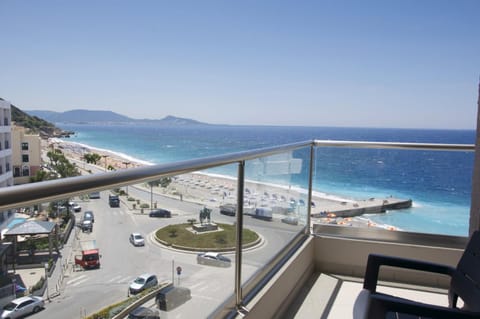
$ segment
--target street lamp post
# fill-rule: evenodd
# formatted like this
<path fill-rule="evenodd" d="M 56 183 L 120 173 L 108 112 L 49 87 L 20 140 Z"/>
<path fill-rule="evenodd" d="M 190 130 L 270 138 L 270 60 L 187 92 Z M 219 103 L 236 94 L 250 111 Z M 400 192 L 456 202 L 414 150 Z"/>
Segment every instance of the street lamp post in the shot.
<path fill-rule="evenodd" d="M 105 173 L 107 170 L 107 158 L 110 156 L 106 155 L 102 155 L 102 156 L 104 159 L 105 169 Z"/>
<path fill-rule="evenodd" d="M 129 164 L 131 163 L 127 161 L 124 162 L 121 162 L 125 165 L 125 169 L 127 169 Z M 128 199 L 128 185 L 126 185 L 126 193 Z"/>
<path fill-rule="evenodd" d="M 47 299 L 50 300 L 49 296 L 48 283 L 48 272 L 49 264 L 47 261 L 44 265 L 45 271 L 45 277 L 46 287 L 46 291 Z"/>
<path fill-rule="evenodd" d="M 151 199 L 150 210 L 153 210 L 153 182 L 150 183 L 151 191 L 151 197 L 150 195 Z"/>

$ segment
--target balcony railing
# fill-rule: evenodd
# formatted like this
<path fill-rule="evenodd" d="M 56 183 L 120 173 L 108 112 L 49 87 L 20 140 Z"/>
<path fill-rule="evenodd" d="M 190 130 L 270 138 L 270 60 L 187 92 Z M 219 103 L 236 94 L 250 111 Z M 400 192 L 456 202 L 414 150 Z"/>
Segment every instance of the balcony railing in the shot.
<path fill-rule="evenodd" d="M 465 144 L 444 144 L 330 141 L 314 140 L 267 148 L 158 165 L 141 167 L 49 181 L 0 189 L 0 211 L 69 198 L 90 192 L 107 190 L 157 180 L 164 177 L 175 177 L 208 170 L 210 180 L 197 181 L 192 177 L 177 180 L 176 193 L 182 187 L 183 200 L 188 196 L 194 197 L 195 189 L 212 187 L 211 193 L 217 192 L 211 199 L 202 198 L 205 205 L 216 203 L 221 199 L 222 203 L 230 203 L 236 207 L 235 222 L 236 231 L 235 268 L 231 274 L 233 295 L 222 304 L 208 310 L 215 317 L 221 317 L 244 311 L 243 307 L 272 275 L 279 264 L 283 263 L 311 234 L 321 228 L 311 228 L 313 211 L 316 195 L 313 189 L 315 183 L 322 179 L 320 170 L 324 168 L 317 159 L 325 155 L 324 150 L 330 149 L 357 150 L 433 151 L 450 152 L 454 151 L 467 152 L 474 152 L 474 146 Z M 266 233 L 261 235 L 269 238 L 267 243 L 273 247 L 264 258 L 258 260 L 253 258 L 244 263 L 245 252 L 241 245 L 243 232 L 248 214 L 262 220 L 272 215 L 276 221 L 283 221 L 268 227 L 248 219 L 248 226 Z M 207 185 L 219 174 L 235 175 L 229 182 L 217 181 L 216 185 Z M 348 229 L 349 236 L 363 236 Z M 339 237 L 343 231 L 337 228 Z M 254 267 L 255 262 L 261 266 Z"/>

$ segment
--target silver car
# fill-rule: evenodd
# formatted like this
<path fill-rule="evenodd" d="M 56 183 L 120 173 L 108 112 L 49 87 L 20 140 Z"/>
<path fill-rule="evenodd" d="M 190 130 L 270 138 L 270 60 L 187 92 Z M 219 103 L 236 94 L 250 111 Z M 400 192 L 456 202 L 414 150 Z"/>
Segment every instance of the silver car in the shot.
<path fill-rule="evenodd" d="M 27 296 L 18 298 L 11 301 L 11 302 L 4 306 L 3 311 L 0 318 L 9 318 L 13 319 L 16 318 L 20 318 L 32 313 L 35 313 L 39 311 L 44 308 L 44 302 L 43 298 L 36 296 Z"/>
<path fill-rule="evenodd" d="M 201 253 L 197 255 L 197 262 L 198 264 L 214 266 L 221 267 L 230 267 L 231 263 L 231 260 L 227 257 L 226 257 L 219 253 L 213 252 L 208 252 L 204 253 Z"/>
<path fill-rule="evenodd" d="M 286 216 L 286 217 L 281 219 L 281 222 L 292 225 L 298 225 L 298 218 L 294 216 Z"/>
<path fill-rule="evenodd" d="M 139 276 L 130 284 L 129 289 L 129 293 L 132 294 L 140 293 L 142 291 L 148 288 L 156 286 L 158 282 L 156 275 L 146 273 L 148 274 L 143 274 Z"/>
<path fill-rule="evenodd" d="M 140 306 L 129 313 L 128 318 L 129 319 L 160 319 L 159 311 L 154 309 L 151 309 L 146 307 Z"/>
<path fill-rule="evenodd" d="M 135 246 L 144 246 L 145 244 L 144 237 L 139 233 L 131 233 L 129 239 L 130 243 Z"/>

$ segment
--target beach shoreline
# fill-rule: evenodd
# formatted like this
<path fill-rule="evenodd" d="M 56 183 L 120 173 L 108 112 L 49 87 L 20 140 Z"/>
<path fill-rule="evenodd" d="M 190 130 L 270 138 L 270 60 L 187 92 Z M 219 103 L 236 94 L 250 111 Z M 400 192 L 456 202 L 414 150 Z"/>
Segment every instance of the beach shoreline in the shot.
<path fill-rule="evenodd" d="M 383 224 L 379 225 L 367 218 L 362 212 L 383 213 L 377 209 L 372 211 L 371 207 L 381 207 L 388 199 L 377 199 L 373 198 L 358 200 L 317 191 L 312 191 L 312 198 L 313 205 L 311 217 L 314 223 L 345 225 L 349 226 L 373 226 L 391 230 L 397 230 L 395 226 Z M 190 199 L 214 207 L 218 207 L 223 204 L 236 204 L 236 178 L 230 176 L 204 172 L 193 172 L 173 178 L 166 195 L 171 195 L 175 197 L 178 193 L 183 192 L 179 199 L 184 200 Z M 305 204 L 307 200 L 307 190 L 298 187 L 246 180 L 245 185 L 245 208 L 274 206 L 282 207 L 291 214 L 296 215 L 302 209 L 306 209 Z M 154 164 L 115 151 L 103 149 L 75 142 L 62 140 L 57 138 L 42 140 L 42 150 L 46 152 L 53 149 L 60 149 L 67 158 L 82 163 L 84 154 L 97 153 L 102 157 L 97 167 L 101 168 L 119 170 Z M 295 201 L 296 212 L 288 208 Z M 342 213 L 351 211 L 355 213 Z"/>

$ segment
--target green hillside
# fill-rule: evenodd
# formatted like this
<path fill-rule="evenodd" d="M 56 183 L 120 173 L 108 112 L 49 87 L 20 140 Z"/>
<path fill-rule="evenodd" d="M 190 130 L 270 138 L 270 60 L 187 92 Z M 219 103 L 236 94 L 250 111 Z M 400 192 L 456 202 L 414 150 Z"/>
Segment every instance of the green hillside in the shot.
<path fill-rule="evenodd" d="M 65 135 L 65 132 L 58 128 L 53 124 L 40 118 L 36 116 L 31 116 L 21 110 L 17 107 L 12 104 L 11 107 L 11 113 L 12 121 L 15 125 L 19 126 L 24 127 L 28 129 L 29 133 L 38 134 L 43 137 L 49 137 L 60 136 Z M 1 97 L 0 100 L 4 100 Z"/>

